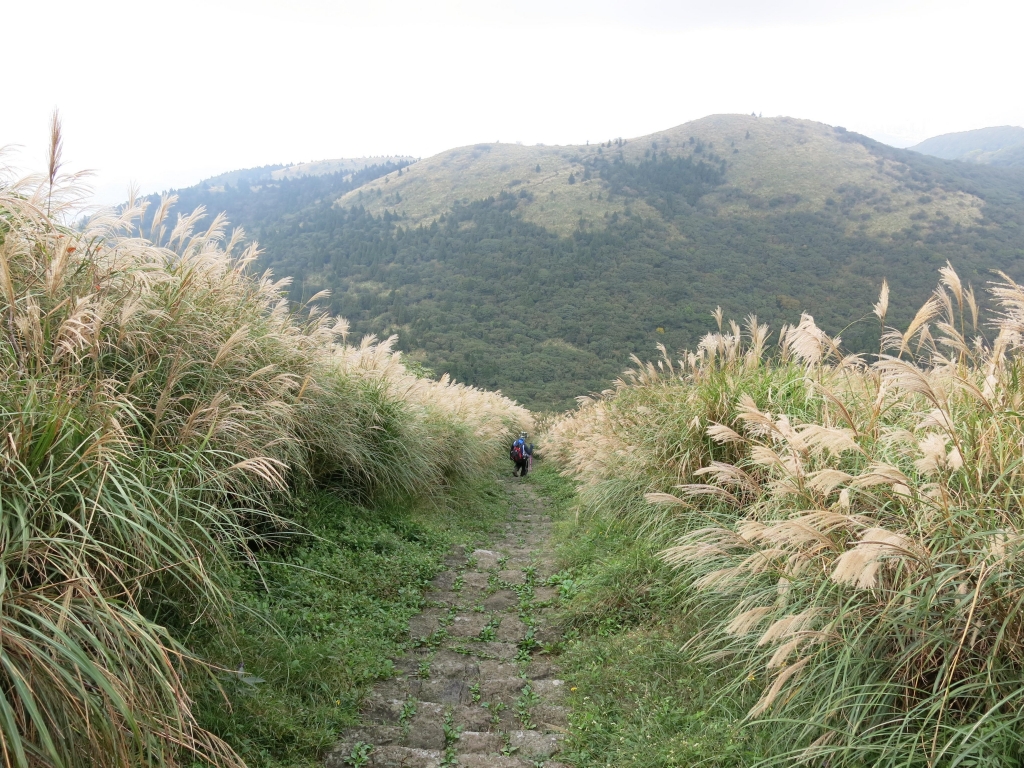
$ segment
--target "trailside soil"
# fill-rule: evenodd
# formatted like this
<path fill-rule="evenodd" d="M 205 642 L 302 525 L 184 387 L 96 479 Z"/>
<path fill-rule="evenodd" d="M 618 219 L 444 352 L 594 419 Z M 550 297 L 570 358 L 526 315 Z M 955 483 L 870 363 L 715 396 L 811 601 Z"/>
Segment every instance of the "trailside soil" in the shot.
<path fill-rule="evenodd" d="M 558 588 L 543 584 L 555 572 L 550 543 L 552 522 L 546 510 L 547 502 L 521 481 L 508 480 L 515 517 L 492 548 L 471 551 L 458 547 L 446 558 L 448 569 L 436 576 L 426 596 L 427 608 L 411 620 L 409 631 L 414 648 L 394 662 L 399 675 L 377 685 L 362 705 L 363 725 L 347 729 L 340 742 L 325 758 L 326 767 L 415 768 L 458 766 L 465 768 L 566 768 L 556 760 L 568 719 L 563 703 L 566 686 L 546 651 L 562 639 L 559 629 L 548 622 L 558 598 Z"/>

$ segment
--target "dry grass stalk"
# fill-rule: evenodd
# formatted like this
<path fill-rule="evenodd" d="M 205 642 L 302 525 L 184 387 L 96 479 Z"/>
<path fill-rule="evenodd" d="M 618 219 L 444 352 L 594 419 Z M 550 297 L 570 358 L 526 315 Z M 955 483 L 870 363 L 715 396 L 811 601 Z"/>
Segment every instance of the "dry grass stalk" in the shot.
<path fill-rule="evenodd" d="M 723 333 L 724 320 L 673 373 L 640 364 L 615 389 L 551 426 L 545 445 L 581 485 L 584 503 L 616 512 L 641 532 L 666 515 L 692 529 L 662 554 L 688 586 L 686 606 L 707 611 L 715 605 L 716 624 L 700 637 L 708 657 L 739 659 L 737 689 L 752 677 L 771 680 L 749 717 L 777 716 L 779 765 L 794 759 L 836 765 L 952 764 L 957 760 L 1012 765 L 1024 748 L 1024 722 L 1017 704 L 1024 696 L 1024 538 L 1024 442 L 1024 376 L 1019 352 L 1024 344 L 1024 290 L 1005 277 L 990 289 L 997 308 L 993 343 L 977 335 L 977 304 L 972 291 L 948 264 L 940 272 L 941 284 L 903 332 L 883 328 L 890 304 L 886 283 L 873 310 L 883 327 L 882 354 L 871 364 L 847 355 L 805 315 L 796 327 L 782 329 L 778 352 L 752 365 L 749 351 L 758 349 L 763 331 Z"/>

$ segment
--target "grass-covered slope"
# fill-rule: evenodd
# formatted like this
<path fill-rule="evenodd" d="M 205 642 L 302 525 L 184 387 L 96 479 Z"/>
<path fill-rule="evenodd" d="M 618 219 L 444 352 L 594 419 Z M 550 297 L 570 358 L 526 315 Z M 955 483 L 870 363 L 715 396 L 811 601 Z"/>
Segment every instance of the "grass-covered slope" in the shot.
<path fill-rule="evenodd" d="M 1021 444 L 1021 333 L 1024 328 L 1024 287 L 1006 280 L 988 286 L 1001 314 L 993 339 L 985 340 L 974 323 L 974 291 L 949 267 L 942 269 L 942 283 L 907 326 L 892 328 L 889 295 L 883 290 L 871 316 L 886 329 L 880 357 L 871 363 L 848 354 L 807 316 L 775 347 L 763 325 L 714 334 L 682 359 L 639 365 L 606 396 L 589 401 L 551 427 L 540 449 L 577 482 L 587 528 L 604 527 L 615 537 L 635 537 L 640 550 L 661 546 L 660 560 L 675 569 L 674 579 L 639 556 L 631 563 L 618 556 L 592 563 L 588 583 L 651 585 L 620 596 L 613 619 L 635 610 L 638 627 L 662 624 L 676 630 L 676 675 L 687 677 L 685 663 L 711 662 L 719 671 L 719 687 L 703 700 L 721 714 L 745 710 L 743 725 L 764 765 L 895 766 L 1018 765 L 1024 752 L 1022 633 L 1024 449 Z M 673 749 L 669 734 L 651 729 L 655 749 Z M 640 689 L 636 711 L 661 705 Z M 665 708 L 692 712 L 693 702 L 668 700 Z M 677 588 L 671 606 L 658 599 L 669 582 Z M 591 590 L 608 600 L 614 589 Z"/>
<path fill-rule="evenodd" d="M 533 196 L 519 206 L 520 217 L 560 234 L 571 234 L 581 218 L 592 223 L 626 207 L 628 195 L 607 195 L 608 186 L 600 177 L 588 172 L 595 164 L 619 158 L 628 163 L 640 163 L 653 155 L 667 156 L 691 155 L 700 146 L 726 161 L 723 185 L 729 192 L 711 198 L 731 214 L 752 213 L 782 206 L 788 211 L 815 212 L 828 208 L 828 199 L 846 198 L 853 225 L 867 212 L 867 230 L 889 234 L 908 226 L 912 213 L 947 217 L 954 223 L 967 224 L 980 217 L 980 199 L 950 188 L 926 201 L 909 175 L 911 168 L 899 159 L 887 158 L 881 162 L 869 147 L 824 124 L 789 118 L 761 118 L 739 115 L 715 115 L 647 136 L 583 146 L 529 147 L 505 144 L 483 144 L 449 150 L 412 166 L 401 174 L 390 173 L 340 197 L 339 206 L 361 205 L 374 215 L 390 211 L 413 225 L 430 223 L 458 203 L 468 203 L 506 191 L 527 191 Z M 642 216 L 657 215 L 642 198 L 631 206 Z M 846 195 L 837 190 L 840 186 L 850 190 Z"/>
<path fill-rule="evenodd" d="M 631 353 L 647 354 L 662 342 L 670 351 L 693 345 L 715 326 L 710 313 L 718 306 L 736 318 L 752 312 L 775 327 L 797 321 L 802 310 L 857 351 L 876 347 L 875 326 L 859 321 L 885 277 L 890 280 L 898 320 L 928 295 L 933 271 L 950 259 L 965 277 L 982 283 L 993 268 L 1024 278 L 1024 172 L 943 160 L 892 148 L 838 128 L 796 119 L 712 116 L 646 137 L 571 148 L 489 144 L 455 150 L 403 167 L 376 166 L 355 179 L 340 175 L 290 180 L 262 189 L 228 187 L 222 192 L 182 191 L 189 201 L 225 207 L 264 247 L 261 265 L 293 278 L 289 296 L 296 303 L 329 288 L 332 311 L 346 315 L 359 332 L 398 333 L 400 346 L 430 368 L 478 385 L 497 388 L 534 407 L 567 408 L 579 393 L 600 390 L 627 365 Z"/>
<path fill-rule="evenodd" d="M 16 766 L 87 766 L 240 764 L 229 734 L 223 740 L 197 722 L 192 697 L 202 680 L 237 679 L 235 658 L 215 658 L 230 668 L 211 668 L 191 640 L 198 631 L 229 637 L 239 627 L 236 581 L 287 543 L 306 539 L 290 504 L 305 493 L 325 488 L 365 508 L 431 495 L 439 497 L 465 477 L 477 476 L 505 453 L 507 434 L 528 424 L 529 413 L 497 394 L 413 375 L 387 342 L 350 343 L 347 323 L 312 309 L 293 314 L 279 284 L 249 273 L 257 251 L 240 248 L 241 233 L 227 237 L 223 216 L 199 229 L 200 212 L 171 220 L 167 204 L 147 216 L 152 231 L 138 231 L 146 206 L 133 200 L 118 214 L 102 214 L 77 230 L 62 223 L 74 204 L 74 181 L 59 176 L 60 132 L 55 119 L 48 176 L 18 180 L 0 168 L 0 398 L 0 660 L 0 736 L 5 764 Z"/>

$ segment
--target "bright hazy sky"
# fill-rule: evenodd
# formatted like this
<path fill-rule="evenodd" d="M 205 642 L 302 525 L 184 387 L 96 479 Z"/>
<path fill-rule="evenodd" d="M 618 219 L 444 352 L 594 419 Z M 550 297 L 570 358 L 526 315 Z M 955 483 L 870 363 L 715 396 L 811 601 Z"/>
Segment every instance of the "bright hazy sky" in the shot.
<path fill-rule="evenodd" d="M 424 157 L 454 146 L 484 141 L 562 144 L 644 135 L 713 113 L 756 112 L 820 120 L 905 146 L 932 135 L 993 125 L 1024 125 L 1024 99 L 1020 98 L 1022 3 L 1002 1 L 840 0 L 569 0 L 354 2 L 347 0 L 182 0 L 166 3 L 106 0 L 2 0 L 6 69 L 0 109 L 0 145 L 20 145 L 8 161 L 29 172 L 43 168 L 49 113 L 59 106 L 65 129 L 65 158 L 72 169 L 93 168 L 98 201 L 118 202 L 131 181 L 148 193 L 187 184 L 235 168 L 337 157 L 402 154 Z"/>

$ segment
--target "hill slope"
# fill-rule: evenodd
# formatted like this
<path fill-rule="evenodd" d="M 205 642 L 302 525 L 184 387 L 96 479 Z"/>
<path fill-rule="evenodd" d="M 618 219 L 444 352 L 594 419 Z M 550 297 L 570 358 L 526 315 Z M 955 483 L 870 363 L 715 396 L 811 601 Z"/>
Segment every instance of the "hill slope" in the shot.
<path fill-rule="evenodd" d="M 651 356 L 659 342 L 672 351 L 693 345 L 715 325 L 709 313 L 718 305 L 737 321 L 752 312 L 776 329 L 808 310 L 828 332 L 842 332 L 848 347 L 876 349 L 878 328 L 867 316 L 884 277 L 893 285 L 891 323 L 905 322 L 935 284 L 936 270 L 948 260 L 980 289 L 995 268 L 1020 277 L 1024 249 L 1024 172 L 948 161 L 889 147 L 838 128 L 796 119 L 713 116 L 646 137 L 589 146 L 540 147 L 494 144 L 455 149 L 402 168 L 387 166 L 364 170 L 358 178 L 335 174 L 218 193 L 188 191 L 187 198 L 227 212 L 265 246 L 262 265 L 294 278 L 291 297 L 301 302 L 323 288 L 332 289 L 331 309 L 348 317 L 357 333 L 400 334 L 400 345 L 431 368 L 479 385 L 498 388 L 534 407 L 567 407 L 574 396 L 603 388 L 627 364 L 630 353 Z"/>
<path fill-rule="evenodd" d="M 945 159 L 951 159 L 1000 166 L 1024 166 L 1024 128 L 1013 126 L 999 126 L 942 135 L 930 138 L 910 148 L 913 151 Z"/>
<path fill-rule="evenodd" d="M 980 200 L 956 191 L 922 203 L 917 185 L 907 182 L 908 167 L 898 161 L 882 160 L 866 146 L 823 124 L 789 118 L 761 118 L 739 115 L 714 115 L 642 138 L 602 145 L 554 147 L 487 144 L 453 149 L 419 162 L 402 175 L 389 174 L 341 198 L 340 206 L 360 205 L 375 215 L 387 210 L 415 225 L 430 223 L 457 203 L 466 203 L 505 191 L 528 191 L 533 197 L 518 208 L 523 219 L 567 235 L 582 218 L 593 221 L 625 208 L 621 200 L 608 199 L 601 179 L 586 171 L 596 163 L 617 159 L 633 164 L 655 157 L 710 153 L 725 161 L 724 193 L 708 198 L 731 213 L 747 214 L 781 206 L 792 213 L 820 211 L 839 196 L 846 198 L 854 224 L 869 212 L 868 231 L 890 233 L 906 228 L 912 214 L 923 212 L 927 217 L 944 216 L 964 225 L 980 218 Z M 641 216 L 654 214 L 641 198 L 632 205 Z M 875 205 L 885 197 L 884 207 Z"/>

